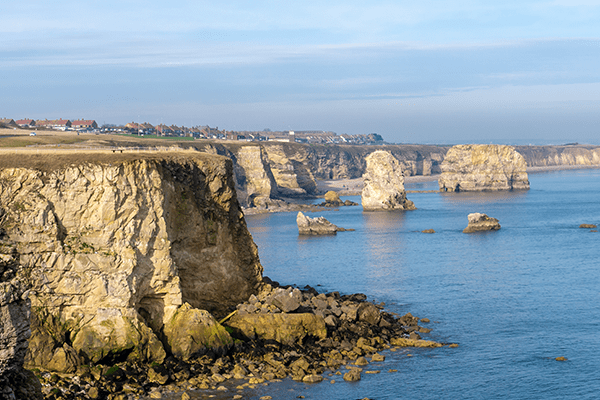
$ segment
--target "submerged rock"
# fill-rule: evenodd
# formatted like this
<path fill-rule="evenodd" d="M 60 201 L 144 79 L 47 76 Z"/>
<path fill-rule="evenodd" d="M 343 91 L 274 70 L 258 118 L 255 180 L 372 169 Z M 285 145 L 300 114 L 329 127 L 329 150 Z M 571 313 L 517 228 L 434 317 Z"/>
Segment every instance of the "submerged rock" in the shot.
<path fill-rule="evenodd" d="M 472 213 L 468 215 L 468 225 L 463 231 L 463 233 L 471 233 L 475 232 L 484 231 L 499 230 L 501 227 L 499 223 L 498 219 L 489 217 L 485 214 L 481 213 Z"/>
<path fill-rule="evenodd" d="M 361 199 L 363 210 L 367 211 L 384 210 L 416 210 L 414 203 L 406 198 L 406 192 L 404 186 L 404 178 L 401 166 L 397 159 L 389 151 L 378 150 L 366 157 L 366 171 L 363 176 L 364 180 L 364 186 L 361 195 Z"/>
<path fill-rule="evenodd" d="M 302 212 L 298 212 L 296 220 L 300 235 L 328 235 L 335 234 L 338 232 L 349 231 L 353 231 L 353 229 L 347 229 L 339 227 L 333 224 L 323 217 L 312 218 L 304 215 Z"/>
<path fill-rule="evenodd" d="M 530 187 L 526 170 L 527 166 L 525 159 L 512 146 L 502 145 L 456 145 L 450 149 L 441 165 L 442 173 L 438 181 L 440 191 L 486 191 L 526 189 Z"/>

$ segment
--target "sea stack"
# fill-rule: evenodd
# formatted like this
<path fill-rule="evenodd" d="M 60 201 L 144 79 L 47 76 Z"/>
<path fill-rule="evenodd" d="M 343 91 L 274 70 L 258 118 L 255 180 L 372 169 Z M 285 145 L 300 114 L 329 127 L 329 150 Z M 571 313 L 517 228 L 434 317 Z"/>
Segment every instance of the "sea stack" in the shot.
<path fill-rule="evenodd" d="M 529 189 L 528 175 L 526 171 L 527 165 L 524 157 L 511 146 L 503 145 L 456 145 L 450 149 L 441 165 L 442 174 L 438 181 L 440 191 L 488 191 Z"/>
<path fill-rule="evenodd" d="M 363 176 L 364 181 L 364 185 L 361 196 L 362 207 L 364 211 L 387 210 L 416 210 L 414 203 L 406 198 L 406 192 L 404 186 L 404 178 L 400 163 L 390 152 L 386 151 L 378 150 L 366 157 L 366 170 Z"/>
<path fill-rule="evenodd" d="M 468 225 L 463 231 L 463 233 L 471 233 L 484 231 L 499 230 L 501 227 L 499 223 L 498 219 L 490 217 L 483 213 L 472 213 L 468 215 Z"/>
<path fill-rule="evenodd" d="M 353 229 L 347 229 L 339 227 L 333 224 L 323 217 L 319 217 L 313 218 L 306 216 L 301 212 L 298 212 L 296 221 L 300 235 L 335 235 L 339 231 L 353 231 Z"/>

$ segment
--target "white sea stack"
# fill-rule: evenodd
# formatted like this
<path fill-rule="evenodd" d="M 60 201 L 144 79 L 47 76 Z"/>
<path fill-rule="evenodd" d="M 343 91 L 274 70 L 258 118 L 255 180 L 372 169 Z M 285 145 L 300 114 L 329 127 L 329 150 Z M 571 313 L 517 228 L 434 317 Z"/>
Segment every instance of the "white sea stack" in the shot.
<path fill-rule="evenodd" d="M 366 170 L 363 176 L 364 181 L 364 185 L 361 196 L 362 207 L 364 211 L 385 210 L 412 210 L 416 209 L 413 202 L 406 198 L 406 192 L 404 186 L 404 178 L 401 166 L 399 162 L 390 152 L 386 151 L 378 150 L 366 157 Z"/>

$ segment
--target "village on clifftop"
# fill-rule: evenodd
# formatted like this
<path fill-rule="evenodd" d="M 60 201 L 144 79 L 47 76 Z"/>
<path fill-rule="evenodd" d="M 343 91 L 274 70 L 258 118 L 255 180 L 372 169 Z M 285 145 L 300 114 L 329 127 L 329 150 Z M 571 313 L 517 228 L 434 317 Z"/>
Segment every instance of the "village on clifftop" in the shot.
<path fill-rule="evenodd" d="M 71 131 L 76 133 L 115 134 L 126 134 L 144 136 L 173 137 L 187 137 L 197 139 L 214 139 L 244 141 L 274 141 L 319 144 L 384 144 L 383 138 L 376 133 L 352 135 L 346 134 L 338 134 L 334 132 L 313 130 L 309 131 L 296 131 L 292 130 L 280 131 L 272 131 L 268 128 L 261 131 L 235 131 L 221 130 L 217 127 L 213 128 L 206 125 L 191 127 L 161 124 L 154 126 L 148 122 L 141 123 L 131 122 L 124 125 L 104 124 L 100 127 L 95 120 L 87 120 L 83 119 L 75 120 L 62 119 L 48 120 L 21 119 L 17 120 L 4 118 L 0 120 L 0 128 L 14 129 Z"/>

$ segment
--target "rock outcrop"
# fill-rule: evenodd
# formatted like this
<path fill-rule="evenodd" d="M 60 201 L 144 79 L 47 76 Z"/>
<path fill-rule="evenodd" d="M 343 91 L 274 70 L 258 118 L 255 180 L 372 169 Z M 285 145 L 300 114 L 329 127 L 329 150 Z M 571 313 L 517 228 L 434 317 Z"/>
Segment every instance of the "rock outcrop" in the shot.
<path fill-rule="evenodd" d="M 404 176 L 399 162 L 392 154 L 386 151 L 379 150 L 370 154 L 366 159 L 367 168 L 364 177 L 364 185 L 361 196 L 362 207 L 365 211 L 382 210 L 412 210 L 416 209 L 413 202 L 406 198 L 406 192 L 404 186 Z"/>
<path fill-rule="evenodd" d="M 438 181 L 440 191 L 485 191 L 529 189 L 529 183 L 526 170 L 527 166 L 524 158 L 512 146 L 500 145 L 456 145 L 450 149 L 441 165 L 442 173 Z"/>
<path fill-rule="evenodd" d="M 260 287 L 262 271 L 256 247 L 248 231 L 235 195 L 231 159 L 195 152 L 149 152 L 114 154 L 108 151 L 86 152 L 67 151 L 39 154 L 24 151 L 19 154 L 3 154 L 0 158 L 0 205 L 5 211 L 0 227 L 19 255 L 19 269 L 28 276 L 30 288 L 32 333 L 27 361 L 30 366 L 42 366 L 63 372 L 73 371 L 79 365 L 120 359 L 161 362 L 172 348 L 181 359 L 201 351 L 190 343 L 204 337 L 197 323 L 188 345 L 181 343 L 177 326 L 186 324 L 181 315 L 201 321 L 194 309 L 203 309 L 218 314 L 246 299 Z M 218 346 L 227 345 L 229 338 L 219 330 Z M 209 333 L 215 331 L 213 321 L 205 320 Z M 9 255 L 2 246 L 0 254 Z"/>
<path fill-rule="evenodd" d="M 499 223 L 498 219 L 489 217 L 485 214 L 481 213 L 472 213 L 468 215 L 468 225 L 463 231 L 463 233 L 470 233 L 484 231 L 499 230 L 501 227 Z"/>
<path fill-rule="evenodd" d="M 333 235 L 338 232 L 349 231 L 353 231 L 353 229 L 347 229 L 339 227 L 333 224 L 323 217 L 312 218 L 304 215 L 302 212 L 298 212 L 296 221 L 300 235 Z"/>
<path fill-rule="evenodd" d="M 270 167 L 279 188 L 279 195 L 287 197 L 313 195 L 317 193 L 317 187 L 315 179 L 307 163 L 306 153 L 302 152 L 292 152 L 292 148 L 272 144 L 264 147 L 269 157 Z"/>
<path fill-rule="evenodd" d="M 255 206 L 270 199 L 276 198 L 279 192 L 278 186 L 270 167 L 268 157 L 262 146 L 242 146 L 238 150 L 235 156 L 236 166 L 235 170 L 236 174 L 236 188 L 238 199 L 243 206 Z"/>

